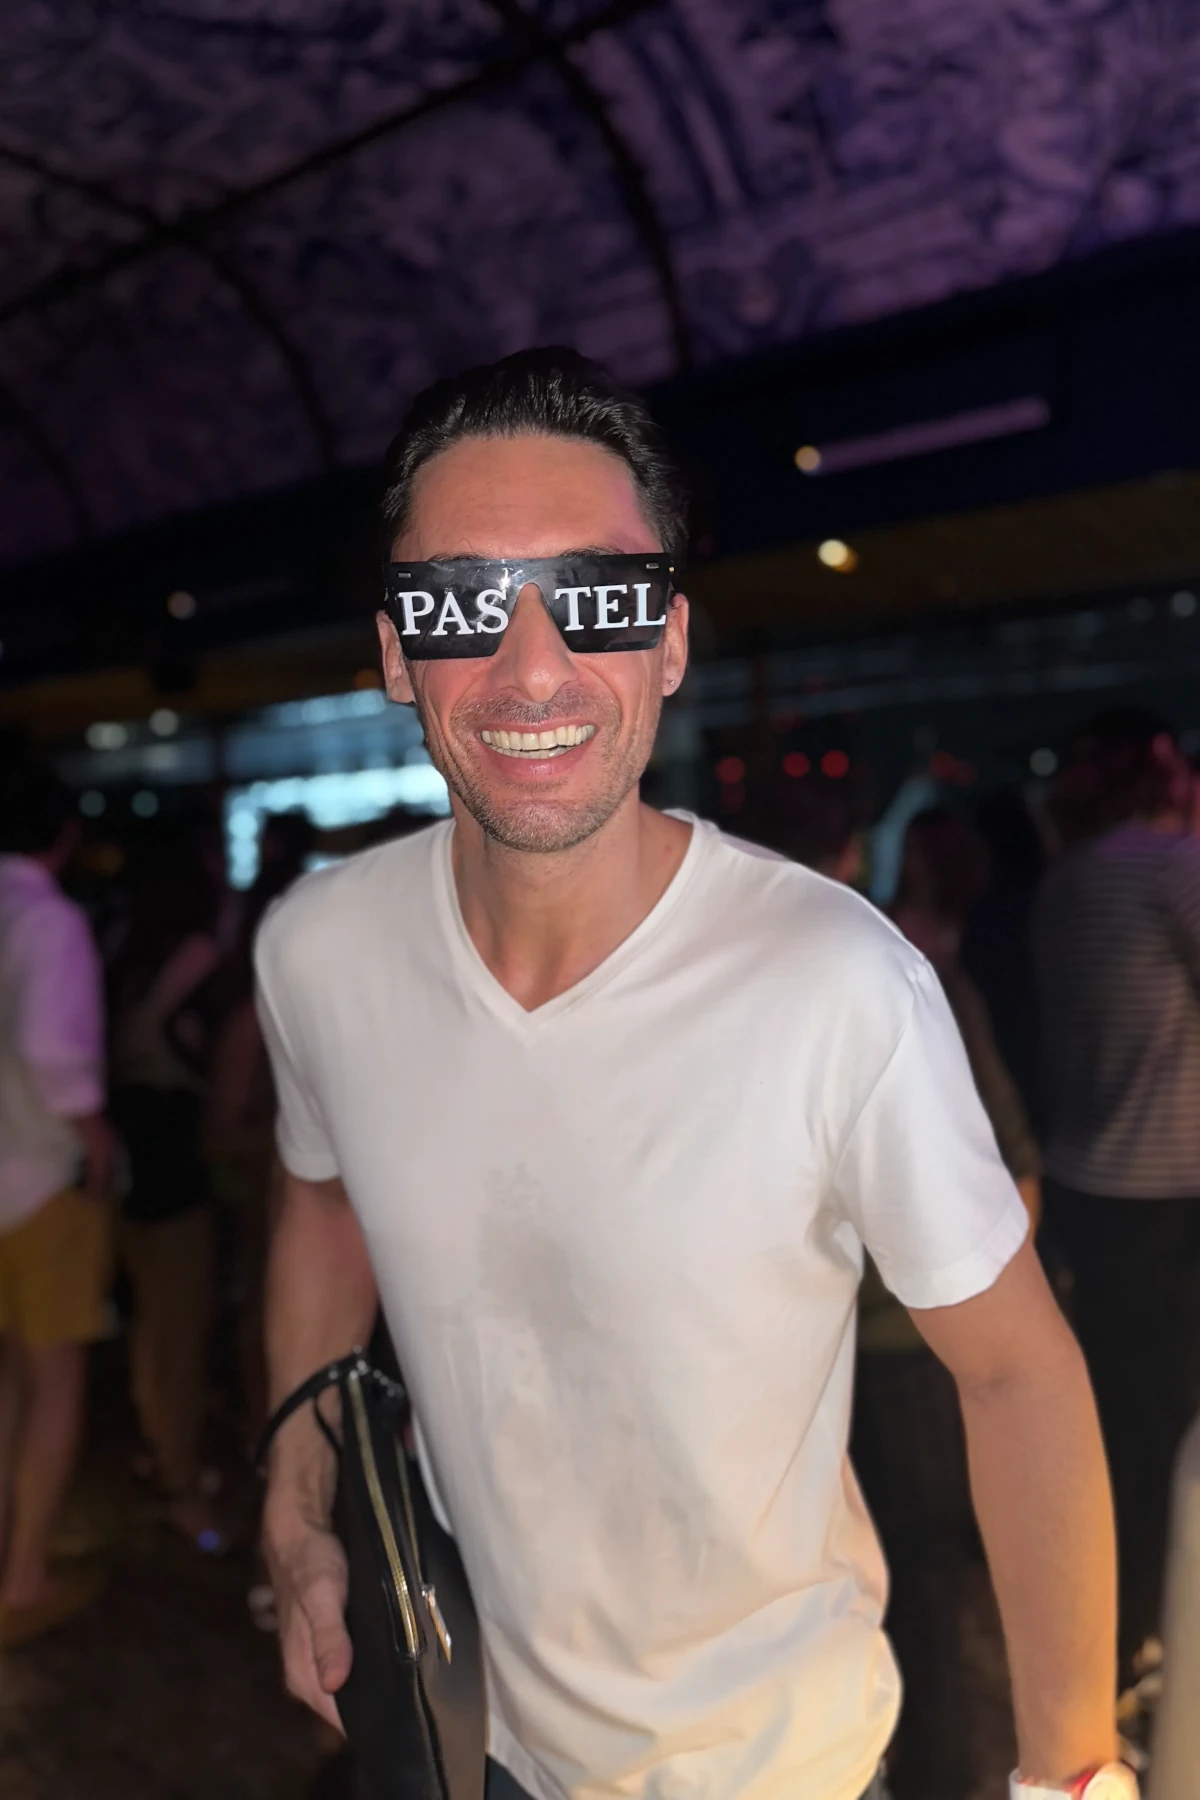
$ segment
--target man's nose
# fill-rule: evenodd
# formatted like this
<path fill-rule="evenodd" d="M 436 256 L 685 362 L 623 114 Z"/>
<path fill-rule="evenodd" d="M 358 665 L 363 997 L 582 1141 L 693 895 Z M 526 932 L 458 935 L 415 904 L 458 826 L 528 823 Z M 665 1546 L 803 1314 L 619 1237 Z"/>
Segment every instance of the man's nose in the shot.
<path fill-rule="evenodd" d="M 496 653 L 489 664 L 489 685 L 517 692 L 534 702 L 543 703 L 574 677 L 573 659 L 535 584 L 528 583 L 522 590 Z"/>

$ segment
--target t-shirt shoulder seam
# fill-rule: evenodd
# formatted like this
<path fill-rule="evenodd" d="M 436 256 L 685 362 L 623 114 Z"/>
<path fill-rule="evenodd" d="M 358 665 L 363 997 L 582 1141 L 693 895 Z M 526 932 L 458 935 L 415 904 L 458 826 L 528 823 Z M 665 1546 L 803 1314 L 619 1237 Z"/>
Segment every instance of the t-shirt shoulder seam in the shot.
<path fill-rule="evenodd" d="M 790 870 L 807 885 L 819 888 L 822 893 L 835 895 L 848 911 L 855 911 L 862 920 L 868 920 L 895 943 L 902 946 L 908 958 L 919 964 L 925 960 L 886 913 L 867 895 L 835 879 L 779 853 L 751 843 L 725 831 L 710 821 L 697 821 L 705 826 L 722 851 L 750 864 L 762 864 Z"/>
<path fill-rule="evenodd" d="M 835 1190 L 842 1165 L 862 1121 L 904 1044 L 912 1025 L 916 1009 L 918 983 L 925 984 L 929 978 L 936 979 L 931 966 L 919 952 L 902 964 L 902 970 L 909 989 L 904 1019 L 892 1044 L 846 1130 L 843 1142 L 837 1154 L 826 1190 L 827 1194 Z"/>

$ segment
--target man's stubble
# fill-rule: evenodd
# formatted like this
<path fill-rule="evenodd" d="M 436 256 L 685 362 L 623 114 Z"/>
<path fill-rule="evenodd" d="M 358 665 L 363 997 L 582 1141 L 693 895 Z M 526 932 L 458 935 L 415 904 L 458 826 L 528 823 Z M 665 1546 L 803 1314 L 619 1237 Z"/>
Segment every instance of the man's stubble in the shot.
<path fill-rule="evenodd" d="M 472 765 L 472 758 L 457 754 L 458 745 L 475 743 L 481 727 L 535 732 L 571 710 L 571 690 L 561 690 L 543 709 L 513 701 L 467 701 L 451 715 L 446 743 L 440 745 L 429 730 L 428 716 L 421 697 L 414 689 L 414 700 L 432 759 L 449 786 L 488 838 L 506 848 L 530 854 L 554 854 L 569 850 L 589 839 L 607 823 L 642 777 L 656 733 L 652 729 L 643 750 L 636 732 L 622 745 L 619 734 L 620 712 L 614 700 L 598 709 L 608 717 L 597 717 L 597 695 L 580 689 L 582 704 L 576 709 L 590 715 L 598 728 L 591 748 L 605 772 L 592 793 L 559 802 L 552 796 L 498 804 L 481 774 Z"/>

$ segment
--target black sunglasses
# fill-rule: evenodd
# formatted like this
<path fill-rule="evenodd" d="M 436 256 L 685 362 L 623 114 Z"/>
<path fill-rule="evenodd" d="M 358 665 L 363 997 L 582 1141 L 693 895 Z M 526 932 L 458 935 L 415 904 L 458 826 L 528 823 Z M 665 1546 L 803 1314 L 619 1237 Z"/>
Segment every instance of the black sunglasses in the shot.
<path fill-rule="evenodd" d="M 592 654 L 653 648 L 660 642 L 672 595 L 677 564 L 662 552 L 653 555 L 597 554 L 515 561 L 452 558 L 438 561 L 391 563 L 386 566 L 387 607 L 406 657 L 415 660 L 487 657 L 495 652 L 525 585 L 536 585 L 565 642 L 575 653 Z"/>

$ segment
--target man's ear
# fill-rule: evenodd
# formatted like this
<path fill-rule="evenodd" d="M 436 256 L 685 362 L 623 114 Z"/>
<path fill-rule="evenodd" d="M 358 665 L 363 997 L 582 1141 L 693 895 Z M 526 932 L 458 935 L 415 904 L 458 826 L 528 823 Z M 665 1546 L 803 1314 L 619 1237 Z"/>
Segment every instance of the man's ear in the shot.
<path fill-rule="evenodd" d="M 385 686 L 389 699 L 400 704 L 415 704 L 408 666 L 403 656 L 394 623 L 385 611 L 381 609 L 376 616 Z"/>
<path fill-rule="evenodd" d="M 665 696 L 676 692 L 682 681 L 688 661 L 688 629 L 689 607 L 685 596 L 678 594 L 672 598 L 663 640 L 664 653 L 662 665 L 662 691 Z"/>

